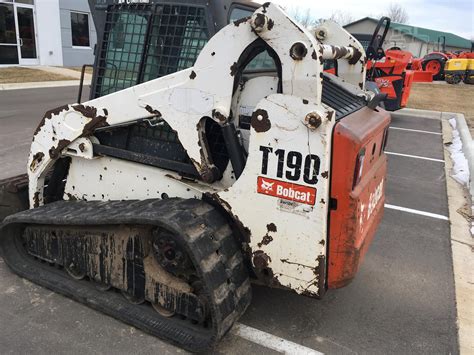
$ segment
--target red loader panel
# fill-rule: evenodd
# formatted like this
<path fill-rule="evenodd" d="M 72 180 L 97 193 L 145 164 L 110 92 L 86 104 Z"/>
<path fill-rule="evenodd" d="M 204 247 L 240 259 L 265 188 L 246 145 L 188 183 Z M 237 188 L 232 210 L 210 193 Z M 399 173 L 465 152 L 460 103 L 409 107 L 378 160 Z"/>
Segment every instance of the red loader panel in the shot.
<path fill-rule="evenodd" d="M 347 285 L 354 277 L 375 234 L 383 215 L 385 196 L 385 184 L 387 160 L 384 151 L 390 118 L 387 112 L 379 108 L 379 112 L 366 108 L 344 118 L 336 124 L 334 132 L 333 145 L 331 189 L 331 198 L 337 200 L 337 208 L 330 211 L 328 247 L 328 288 L 338 288 Z"/>

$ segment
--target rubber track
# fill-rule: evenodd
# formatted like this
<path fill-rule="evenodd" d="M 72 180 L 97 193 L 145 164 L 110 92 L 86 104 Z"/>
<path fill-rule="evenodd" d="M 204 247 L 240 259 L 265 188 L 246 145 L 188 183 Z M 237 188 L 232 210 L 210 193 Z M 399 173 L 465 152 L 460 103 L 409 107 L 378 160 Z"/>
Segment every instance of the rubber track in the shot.
<path fill-rule="evenodd" d="M 168 199 L 162 200 L 98 202 L 94 201 L 59 201 L 37 208 L 20 212 L 6 218 L 0 230 L 0 244 L 6 264 L 17 274 L 33 282 L 74 299 L 111 316 L 190 351 L 201 352 L 209 350 L 224 336 L 234 323 L 245 311 L 251 300 L 251 289 L 247 271 L 244 265 L 240 248 L 223 216 L 213 207 L 199 200 Z M 183 241 L 203 283 L 211 315 L 212 323 L 208 328 L 193 324 L 178 317 L 164 318 L 157 313 L 148 305 L 132 305 L 116 292 L 99 292 L 93 282 L 73 280 L 63 271 L 34 259 L 26 253 L 22 244 L 21 237 L 24 228 L 27 224 L 76 226 L 121 225 L 151 225 L 167 229 Z"/>

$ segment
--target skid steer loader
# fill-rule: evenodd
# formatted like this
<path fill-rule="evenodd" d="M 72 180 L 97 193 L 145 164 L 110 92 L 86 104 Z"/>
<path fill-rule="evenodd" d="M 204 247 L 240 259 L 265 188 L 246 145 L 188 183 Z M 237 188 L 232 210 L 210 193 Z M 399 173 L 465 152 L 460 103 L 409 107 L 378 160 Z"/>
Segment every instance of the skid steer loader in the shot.
<path fill-rule="evenodd" d="M 257 9 L 249 2 L 212 2 L 192 0 L 175 4 L 165 1 L 142 4 L 107 4 L 103 39 L 99 47 L 91 100 L 82 104 L 70 104 L 46 112 L 34 134 L 27 166 L 27 179 L 19 177 L 0 183 L 0 218 L 4 218 L 0 232 L 0 250 L 7 265 L 17 274 L 191 351 L 205 351 L 218 342 L 246 310 L 251 300 L 250 280 L 318 299 L 328 290 L 348 285 L 357 272 L 383 214 L 386 167 L 385 149 L 390 115 L 378 106 L 383 97 L 365 90 L 365 53 L 359 42 L 337 24 L 327 21 L 319 38 L 292 20 L 281 8 L 268 2 Z M 209 38 L 222 19 L 222 9 L 213 9 L 216 3 L 224 6 L 230 20 L 235 9 L 250 16 L 236 19 Z M 322 72 L 325 60 L 338 60 L 338 77 Z"/>

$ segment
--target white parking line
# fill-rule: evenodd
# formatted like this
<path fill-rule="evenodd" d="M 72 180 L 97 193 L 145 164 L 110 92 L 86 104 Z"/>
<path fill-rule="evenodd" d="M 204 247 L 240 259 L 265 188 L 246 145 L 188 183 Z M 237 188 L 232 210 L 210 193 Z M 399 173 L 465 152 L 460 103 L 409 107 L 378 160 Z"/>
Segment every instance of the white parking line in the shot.
<path fill-rule="evenodd" d="M 390 155 L 404 157 L 419 159 L 424 160 L 438 162 L 445 163 L 445 161 L 440 159 L 430 158 L 420 156 L 404 154 L 397 153 L 391 152 L 387 152 L 386 150 L 385 154 Z"/>
<path fill-rule="evenodd" d="M 399 127 L 394 127 L 390 126 L 390 129 L 397 130 L 413 132 L 429 134 L 442 136 L 441 135 L 443 134 L 441 133 L 429 131 L 419 130 L 414 129 L 410 129 Z"/>
<path fill-rule="evenodd" d="M 418 215 L 420 215 L 437 219 L 444 220 L 449 220 L 449 218 L 445 216 L 428 212 L 413 209 L 387 204 L 385 204 L 385 208 L 400 211 Z"/>
<path fill-rule="evenodd" d="M 237 322 L 233 327 L 231 331 L 233 334 L 249 341 L 267 348 L 284 354 L 313 355 L 322 355 L 323 353 L 316 351 L 312 349 L 292 342 L 276 336 L 245 325 Z"/>

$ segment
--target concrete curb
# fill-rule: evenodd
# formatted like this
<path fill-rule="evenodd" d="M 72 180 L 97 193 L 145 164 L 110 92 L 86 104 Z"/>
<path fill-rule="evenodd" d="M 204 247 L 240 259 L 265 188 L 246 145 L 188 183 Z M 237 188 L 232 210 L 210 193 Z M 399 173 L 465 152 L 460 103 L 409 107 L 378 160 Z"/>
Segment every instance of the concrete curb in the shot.
<path fill-rule="evenodd" d="M 79 71 L 63 67 L 41 66 L 23 66 L 23 67 L 36 70 L 39 70 L 72 78 L 73 79 L 75 79 L 80 80 L 81 76 L 81 72 Z M 85 73 L 85 80 L 89 80 L 93 79 L 91 74 Z"/>
<path fill-rule="evenodd" d="M 451 246 L 453 261 L 453 269 L 455 286 L 459 350 L 461 355 L 474 354 L 474 339 L 471 334 L 474 334 L 474 304 L 472 296 L 474 293 L 474 259 L 473 255 L 474 249 L 474 241 L 469 230 L 469 223 L 465 217 L 458 212 L 464 206 L 467 199 L 466 193 L 462 186 L 448 175 L 453 167 L 450 153 L 448 149 L 444 149 L 445 161 L 445 167 L 450 223 Z M 443 135 L 443 142 L 448 142 L 452 141 L 452 128 L 447 119 L 442 119 Z"/>
<path fill-rule="evenodd" d="M 28 89 L 47 88 L 60 87 L 75 86 L 79 86 L 80 82 L 79 80 L 67 80 L 63 81 L 59 81 L 37 82 L 19 83 L 9 84 L 0 84 L 0 91 L 7 90 L 17 90 Z M 88 80 L 84 80 L 84 86 L 89 85 L 92 83 Z"/>

